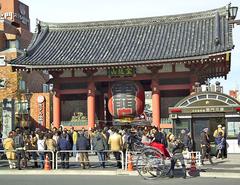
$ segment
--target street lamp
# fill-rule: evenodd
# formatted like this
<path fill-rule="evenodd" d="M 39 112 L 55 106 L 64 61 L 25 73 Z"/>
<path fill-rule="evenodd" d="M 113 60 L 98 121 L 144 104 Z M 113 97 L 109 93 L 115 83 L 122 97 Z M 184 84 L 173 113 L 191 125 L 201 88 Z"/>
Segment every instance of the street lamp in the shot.
<path fill-rule="evenodd" d="M 229 18 L 230 20 L 234 20 L 235 19 L 237 15 L 238 7 L 229 7 L 228 12 L 229 10 Z"/>
<path fill-rule="evenodd" d="M 229 20 L 229 24 L 233 24 L 234 25 L 235 24 L 240 25 L 240 20 L 235 20 L 236 16 L 237 16 L 238 8 L 239 7 L 233 6 L 232 8 L 230 3 L 228 9 Z"/>
<path fill-rule="evenodd" d="M 30 125 L 30 100 L 32 96 L 32 92 L 31 94 L 28 88 L 27 89 L 25 95 L 27 102 L 27 114 L 28 112 L 27 124 L 28 128 Z"/>

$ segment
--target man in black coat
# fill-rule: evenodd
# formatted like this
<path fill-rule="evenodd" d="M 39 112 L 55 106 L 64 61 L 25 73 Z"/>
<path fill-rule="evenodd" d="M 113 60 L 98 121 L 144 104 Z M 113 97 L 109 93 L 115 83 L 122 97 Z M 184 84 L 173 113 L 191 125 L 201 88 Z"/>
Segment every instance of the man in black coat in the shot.
<path fill-rule="evenodd" d="M 204 128 L 201 133 L 200 138 L 201 143 L 202 155 L 202 160 L 201 162 L 203 166 L 204 164 L 204 159 L 207 157 L 210 163 L 213 164 L 210 153 L 211 153 L 210 141 L 208 133 L 208 128 Z"/>
<path fill-rule="evenodd" d="M 61 135 L 61 137 L 58 142 L 58 150 L 62 151 L 71 150 L 71 145 L 69 141 L 68 139 L 67 141 L 67 136 L 65 133 Z M 62 169 L 63 168 L 69 168 L 69 152 L 60 152 L 61 162 Z"/>

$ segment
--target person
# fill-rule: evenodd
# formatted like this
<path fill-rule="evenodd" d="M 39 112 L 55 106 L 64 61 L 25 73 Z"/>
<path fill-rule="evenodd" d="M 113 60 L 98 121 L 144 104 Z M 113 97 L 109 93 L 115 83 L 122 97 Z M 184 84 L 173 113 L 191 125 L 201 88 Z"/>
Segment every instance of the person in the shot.
<path fill-rule="evenodd" d="M 170 169 L 168 173 L 169 173 L 169 177 L 172 178 L 174 177 L 174 171 L 175 165 L 177 161 L 178 160 L 179 160 L 182 166 L 183 174 L 183 178 L 186 178 L 186 168 L 184 158 L 182 153 L 184 148 L 184 144 L 178 139 L 176 139 L 174 135 L 170 135 L 172 136 L 169 136 L 169 141 L 170 139 L 169 146 L 170 150 L 172 153 L 171 164 Z"/>
<path fill-rule="evenodd" d="M 224 137 L 222 136 L 222 132 L 219 132 L 219 136 L 218 136 L 216 141 L 217 143 L 216 142 L 217 145 L 217 149 L 215 157 L 216 155 L 216 158 L 220 158 L 220 156 L 223 160 L 224 156 L 225 142 L 226 142 Z"/>
<path fill-rule="evenodd" d="M 0 130 L 0 146 L 2 145 L 2 141 L 3 137 L 2 139 L 2 134 Z"/>
<path fill-rule="evenodd" d="M 218 128 L 214 131 L 213 136 L 215 138 L 215 142 L 216 144 L 216 139 L 219 135 L 220 131 L 221 132 L 223 137 L 224 135 L 224 130 L 222 129 L 222 125 L 220 124 L 216 127 Z"/>
<path fill-rule="evenodd" d="M 204 128 L 201 133 L 200 138 L 200 140 L 201 144 L 200 144 L 202 152 L 202 158 L 201 162 L 203 166 L 204 164 L 204 159 L 207 157 L 210 163 L 213 164 L 210 153 L 211 152 L 210 141 L 208 133 L 208 128 Z"/>
<path fill-rule="evenodd" d="M 166 136 L 163 132 L 159 131 L 158 130 L 155 126 L 152 130 L 153 136 L 153 141 L 164 145 L 166 148 L 167 146 Z"/>
<path fill-rule="evenodd" d="M 39 159 L 40 168 L 43 169 L 44 167 L 44 151 L 46 147 L 45 143 L 44 134 L 41 132 L 39 132 L 38 137 L 37 143 L 37 147 L 38 151 Z"/>
<path fill-rule="evenodd" d="M 226 128 L 227 127 L 222 127 L 223 132 L 224 130 L 224 135 L 223 136 L 225 141 L 224 146 L 223 152 L 224 156 L 224 158 L 227 158 L 227 151 L 228 145 L 226 139 L 227 139 Z"/>
<path fill-rule="evenodd" d="M 49 133 L 46 135 L 45 146 L 46 144 L 46 149 L 52 152 L 48 152 L 48 155 L 50 162 L 51 167 L 54 162 L 53 159 L 56 153 L 57 148 L 57 144 L 55 140 L 53 138 L 53 133 Z M 51 155 L 53 154 L 54 156 Z"/>
<path fill-rule="evenodd" d="M 239 130 L 238 139 L 238 145 L 240 148 L 240 132 Z"/>
<path fill-rule="evenodd" d="M 73 143 L 72 148 L 73 152 L 73 156 L 76 157 L 76 146 L 78 134 L 76 130 L 75 131 L 73 126 L 71 132 L 72 130 L 72 137 Z"/>
<path fill-rule="evenodd" d="M 149 134 L 148 130 L 144 130 L 143 133 L 141 140 L 142 143 L 145 144 L 149 145 L 151 143 L 151 139 L 149 138 Z"/>
<path fill-rule="evenodd" d="M 21 159 L 25 159 L 24 145 L 24 141 L 22 133 L 20 129 L 16 129 L 16 134 L 17 134 L 14 138 L 14 142 L 16 153 L 17 162 L 17 166 L 18 170 L 19 170 L 23 169 L 21 167 Z"/>
<path fill-rule="evenodd" d="M 57 144 L 59 152 L 60 151 L 72 150 L 71 149 L 71 145 L 69 141 L 68 139 L 67 141 L 67 134 L 65 133 L 63 133 L 59 140 Z M 68 170 L 69 166 L 69 152 L 60 152 L 61 163 L 61 167 L 64 168 L 62 169 L 67 168 Z"/>
<path fill-rule="evenodd" d="M 16 164 L 15 164 L 14 160 L 16 160 L 16 153 L 14 151 L 14 146 L 13 133 L 11 132 L 9 132 L 8 138 L 4 139 L 3 143 L 3 147 L 5 151 L 9 164 L 9 168 L 11 169 L 16 168 Z"/>
<path fill-rule="evenodd" d="M 121 154 L 122 153 L 118 152 L 122 150 L 122 146 L 123 144 L 121 135 L 119 134 L 117 129 L 112 129 L 113 133 L 114 134 L 110 135 L 108 143 L 110 146 L 110 150 L 113 151 L 113 154 L 117 162 L 117 166 L 118 168 L 122 168 L 121 159 Z"/>
<path fill-rule="evenodd" d="M 33 132 L 30 139 L 31 143 L 30 147 L 31 145 L 31 148 L 29 149 L 33 150 L 37 150 L 37 140 L 38 140 L 35 133 Z M 34 161 L 34 168 L 38 168 L 37 155 L 37 153 L 35 152 L 31 152 L 31 155 Z"/>
<path fill-rule="evenodd" d="M 192 143 L 191 134 L 189 131 L 190 130 L 184 129 L 182 131 L 181 129 L 180 139 L 183 144 L 184 144 L 184 150 L 186 150 L 190 152 L 192 151 L 192 147 L 193 147 Z"/>
<path fill-rule="evenodd" d="M 84 131 L 80 131 L 77 141 L 76 146 L 77 150 L 89 150 L 90 148 L 90 144 L 89 140 L 85 135 Z M 82 152 L 80 152 L 79 155 L 80 163 L 83 169 L 85 169 L 87 165 L 89 169 L 90 167 L 88 155 L 88 152 L 84 151 Z"/>
<path fill-rule="evenodd" d="M 102 168 L 105 168 L 106 153 L 103 151 L 108 149 L 107 142 L 105 138 L 102 134 L 102 130 L 100 129 L 96 131 L 95 135 L 94 135 L 92 140 L 93 150 L 96 150 L 97 152 L 98 158 L 100 162 Z"/>

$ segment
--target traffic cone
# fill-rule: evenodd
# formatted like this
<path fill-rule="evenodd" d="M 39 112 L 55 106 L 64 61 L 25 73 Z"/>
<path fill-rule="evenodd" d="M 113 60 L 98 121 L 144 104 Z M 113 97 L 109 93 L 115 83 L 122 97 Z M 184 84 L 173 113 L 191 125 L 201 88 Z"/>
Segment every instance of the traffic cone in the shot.
<path fill-rule="evenodd" d="M 47 153 L 46 155 L 44 165 L 44 170 L 51 170 L 51 168 L 49 158 Z"/>
<path fill-rule="evenodd" d="M 198 172 L 197 173 L 196 163 L 196 159 L 194 154 L 192 154 L 191 159 L 191 164 L 189 172 L 190 177 L 191 176 L 196 176 Z"/>
<path fill-rule="evenodd" d="M 129 152 L 128 157 L 128 171 L 133 171 L 133 163 L 132 156 Z"/>

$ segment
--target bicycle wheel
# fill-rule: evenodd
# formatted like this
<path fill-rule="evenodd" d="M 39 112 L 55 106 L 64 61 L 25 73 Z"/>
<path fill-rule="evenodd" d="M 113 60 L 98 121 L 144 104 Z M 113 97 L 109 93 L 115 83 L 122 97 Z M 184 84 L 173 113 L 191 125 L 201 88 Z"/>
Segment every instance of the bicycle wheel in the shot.
<path fill-rule="evenodd" d="M 164 160 L 162 154 L 157 150 L 153 148 L 147 148 L 142 151 L 142 152 L 138 157 L 136 163 L 136 167 L 139 174 L 141 176 L 145 179 L 155 179 L 160 177 L 164 175 L 165 167 Z"/>

